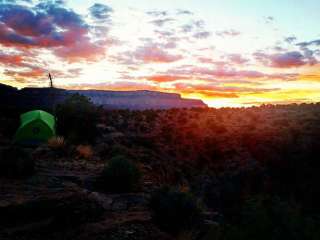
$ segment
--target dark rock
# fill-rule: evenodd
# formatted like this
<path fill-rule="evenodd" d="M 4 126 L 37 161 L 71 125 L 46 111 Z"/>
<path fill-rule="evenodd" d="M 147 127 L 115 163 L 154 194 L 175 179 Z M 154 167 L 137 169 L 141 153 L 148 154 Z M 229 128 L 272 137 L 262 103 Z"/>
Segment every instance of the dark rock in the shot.
<path fill-rule="evenodd" d="M 98 203 L 102 206 L 104 210 L 111 210 L 112 208 L 113 199 L 105 194 L 96 192 L 91 192 L 88 197 Z"/>
<path fill-rule="evenodd" d="M 126 201 L 115 201 L 112 205 L 112 210 L 115 211 L 123 211 L 127 210 L 128 206 Z"/>
<path fill-rule="evenodd" d="M 68 228 L 72 226 L 91 222 L 96 221 L 102 216 L 103 210 L 102 206 L 94 199 L 89 198 L 87 194 L 74 194 L 69 198 L 59 202 L 60 203 L 56 206 L 56 210 L 54 213 L 54 218 L 53 225 L 58 225 L 59 227 Z"/>

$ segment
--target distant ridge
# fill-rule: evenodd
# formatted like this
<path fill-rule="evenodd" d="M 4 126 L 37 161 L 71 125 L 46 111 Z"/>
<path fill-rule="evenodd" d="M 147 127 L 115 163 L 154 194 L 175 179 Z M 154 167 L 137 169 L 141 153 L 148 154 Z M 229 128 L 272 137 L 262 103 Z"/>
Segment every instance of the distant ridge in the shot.
<path fill-rule="evenodd" d="M 158 109 L 183 108 L 192 108 L 197 107 L 204 108 L 208 106 L 201 100 L 195 99 L 183 99 L 180 94 L 145 90 L 129 91 L 94 90 L 70 90 L 54 88 L 24 88 L 20 90 L 0 83 L 0 105 L 6 103 L 8 104 L 26 108 L 49 108 L 61 102 L 71 94 L 78 93 L 87 97 L 89 97 L 94 104 L 102 106 L 107 109 L 126 109 L 135 110 Z"/>

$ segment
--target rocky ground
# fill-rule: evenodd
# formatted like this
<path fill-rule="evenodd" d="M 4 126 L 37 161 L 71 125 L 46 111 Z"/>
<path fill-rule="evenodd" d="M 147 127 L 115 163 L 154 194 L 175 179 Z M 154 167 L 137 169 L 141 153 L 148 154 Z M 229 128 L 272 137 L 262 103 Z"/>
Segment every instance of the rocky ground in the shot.
<path fill-rule="evenodd" d="M 18 180 L 0 178 L 0 239 L 5 240 L 17 239 L 21 240 L 52 239 L 75 239 L 79 240 L 86 239 L 155 239 L 172 239 L 169 235 L 161 231 L 153 224 L 148 206 L 148 199 L 150 195 L 147 191 L 123 194 L 107 194 L 95 191 L 92 183 L 103 165 L 96 162 L 90 163 L 78 160 L 70 161 L 49 158 L 45 160 L 37 156 L 41 155 L 45 157 L 45 153 L 50 151 L 43 146 L 33 151 L 36 161 L 36 174 L 30 178 Z"/>

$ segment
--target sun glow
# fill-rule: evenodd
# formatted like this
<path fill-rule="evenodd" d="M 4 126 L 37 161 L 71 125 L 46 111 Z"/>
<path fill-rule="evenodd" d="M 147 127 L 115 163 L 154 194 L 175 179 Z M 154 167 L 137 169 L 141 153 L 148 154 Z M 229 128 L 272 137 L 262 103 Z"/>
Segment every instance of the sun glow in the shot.
<path fill-rule="evenodd" d="M 5 0 L 0 3 L 0 31 L 0 82 L 20 88 L 31 86 L 43 87 L 48 86 L 46 74 L 50 71 L 54 77 L 55 86 L 72 89 L 137 90 L 152 90 L 179 93 L 184 97 L 201 99 L 211 107 L 240 107 L 271 103 L 312 102 L 319 101 L 320 85 L 320 40 L 314 24 L 319 19 L 309 13 L 320 7 L 316 4 L 301 2 L 296 14 L 304 20 L 303 27 L 292 24 L 296 18 L 289 14 L 279 14 L 278 9 L 270 6 L 276 6 L 289 12 L 290 6 L 280 5 L 276 2 L 265 4 L 250 3 L 255 10 L 251 12 L 246 4 L 234 3 L 235 7 L 226 2 L 217 4 L 213 0 L 204 5 L 198 4 L 194 1 L 170 1 L 166 0 L 151 4 L 143 0 L 133 6 L 131 2 L 124 0 L 110 0 L 107 5 L 93 1 L 76 0 L 71 2 L 60 1 L 37 5 L 38 1 L 28 1 L 28 3 L 12 2 L 8 5 Z M 17 6 L 27 13 L 23 19 L 16 10 Z M 270 16 L 265 16 L 266 8 L 269 12 Z"/>

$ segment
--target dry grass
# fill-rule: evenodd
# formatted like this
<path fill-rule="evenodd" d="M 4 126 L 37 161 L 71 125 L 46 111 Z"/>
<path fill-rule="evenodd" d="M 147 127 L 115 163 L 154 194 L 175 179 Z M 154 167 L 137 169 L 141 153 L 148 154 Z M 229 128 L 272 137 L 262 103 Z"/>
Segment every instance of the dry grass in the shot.
<path fill-rule="evenodd" d="M 183 192 L 187 193 L 190 192 L 190 185 L 189 187 L 188 183 L 181 183 L 178 188 L 179 188 L 180 191 Z"/>
<path fill-rule="evenodd" d="M 48 140 L 48 147 L 53 150 L 59 150 L 63 149 L 66 145 L 64 137 L 60 136 L 56 136 L 51 138 Z"/>
<path fill-rule="evenodd" d="M 93 151 L 91 146 L 89 145 L 80 145 L 76 148 L 77 154 L 77 158 L 87 159 L 91 159 L 93 155 Z"/>

